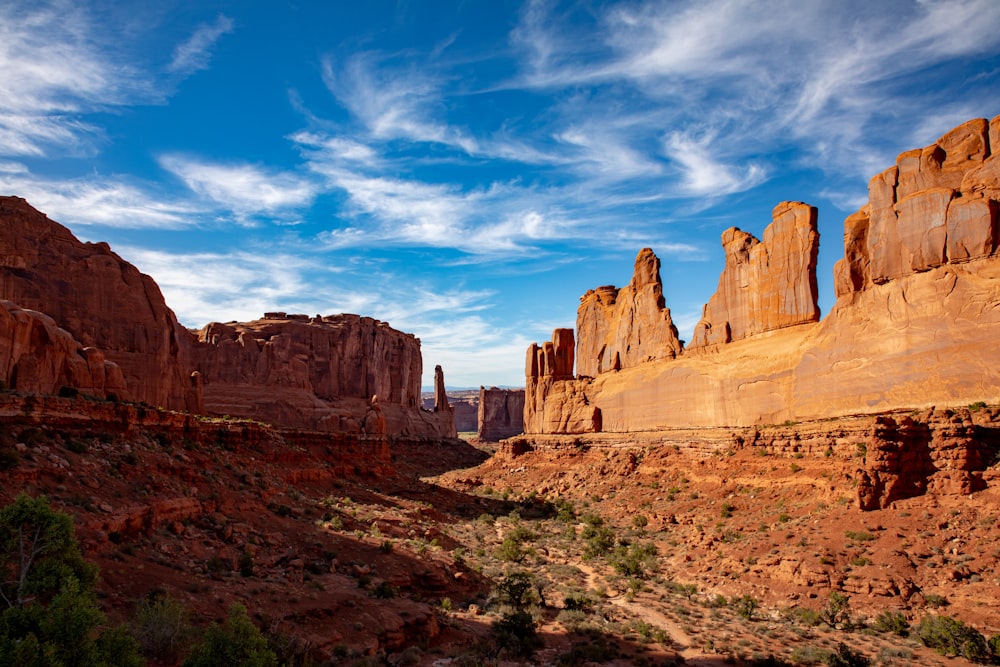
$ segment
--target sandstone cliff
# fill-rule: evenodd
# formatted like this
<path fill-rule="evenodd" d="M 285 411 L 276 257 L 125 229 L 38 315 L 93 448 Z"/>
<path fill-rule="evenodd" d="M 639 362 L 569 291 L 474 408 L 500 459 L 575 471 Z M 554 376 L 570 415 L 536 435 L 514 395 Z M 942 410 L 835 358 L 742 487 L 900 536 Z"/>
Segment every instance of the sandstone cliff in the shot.
<path fill-rule="evenodd" d="M 733 228 L 722 236 L 728 263 L 692 342 L 692 353 L 678 355 L 669 344 L 660 358 L 619 369 L 578 361 L 578 379 L 554 373 L 554 343 L 529 348 L 526 369 L 525 429 L 527 433 L 625 432 L 686 427 L 745 426 L 916 408 L 1000 400 L 1000 362 L 993 348 L 1000 333 L 1000 261 L 998 257 L 1000 182 L 1000 160 L 990 147 L 1000 148 L 1000 117 L 963 124 L 925 149 L 903 153 L 895 166 L 871 181 L 868 204 L 845 221 L 845 257 L 836 265 L 837 303 L 822 321 L 816 322 L 816 212 L 805 204 L 779 204 L 762 243 Z M 606 311 L 614 290 L 600 287 L 582 298 L 579 340 L 610 339 L 615 335 L 590 313 Z M 561 348 L 569 348 L 567 330 L 558 330 Z M 587 342 L 588 359 L 600 351 Z"/>
<path fill-rule="evenodd" d="M 454 437 L 454 414 L 449 409 L 428 413 L 420 408 L 421 357 L 419 340 L 375 319 L 348 314 L 317 317 L 270 312 L 262 319 L 244 323 L 212 323 L 200 330 L 193 352 L 194 366 L 202 376 L 205 407 L 210 414 L 241 416 L 289 427 L 313 429 L 330 432 L 377 434 L 375 408 L 384 415 L 386 433 L 395 436 Z"/>
<path fill-rule="evenodd" d="M 455 437 L 454 415 L 441 388 L 444 408 L 433 414 L 420 410 L 419 387 L 422 365 L 419 340 L 373 319 L 354 315 L 319 317 L 274 313 L 254 323 L 209 324 L 198 336 L 179 325 L 153 280 L 112 252 L 106 243 L 84 243 L 18 197 L 0 197 L 0 380 L 8 388 L 31 393 L 54 394 L 63 388 L 102 398 L 117 398 L 180 411 L 247 417 L 286 427 L 385 437 Z"/>
<path fill-rule="evenodd" d="M 39 312 L 22 309 L 8 301 L 0 301 L 0 376 L 6 388 L 25 393 L 55 394 L 66 389 L 76 390 L 90 396 L 102 398 L 113 398 L 127 395 L 128 390 L 119 366 L 106 360 L 101 351 L 93 347 L 85 348 L 67 332 L 57 326 L 51 317 Z"/>
<path fill-rule="evenodd" d="M 717 291 L 704 308 L 702 319 L 696 326 L 689 348 L 733 342 L 761 333 L 798 324 L 819 321 L 816 269 L 819 246 L 816 209 L 800 202 L 783 202 L 774 209 L 771 224 L 765 229 L 763 242 L 735 227 L 726 230 L 721 237 L 726 260 Z"/>
<path fill-rule="evenodd" d="M 0 299 L 16 303 L 20 308 L 43 312 L 85 348 L 95 348 L 120 368 L 127 390 L 120 393 L 122 398 L 180 410 L 201 411 L 200 394 L 196 382 L 191 376 L 185 352 L 192 337 L 177 321 L 172 311 L 167 307 L 155 282 L 111 251 L 107 244 L 81 243 L 68 229 L 53 221 L 18 197 L 0 197 Z M 20 371 L 18 383 L 28 382 L 25 368 Z"/>
<path fill-rule="evenodd" d="M 660 276 L 660 261 L 650 248 L 644 248 L 636 257 L 632 280 L 625 288 L 618 289 L 613 286 L 605 286 L 589 291 L 583 296 L 578 309 L 576 355 L 578 376 L 594 377 L 600 373 L 634 366 L 655 359 L 672 358 L 681 353 L 681 344 L 669 310 L 665 307 Z"/>
<path fill-rule="evenodd" d="M 484 441 L 497 441 L 523 433 L 524 429 L 523 419 L 525 391 L 517 389 L 501 389 L 496 387 L 486 388 L 481 386 L 479 399 L 478 438 Z"/>

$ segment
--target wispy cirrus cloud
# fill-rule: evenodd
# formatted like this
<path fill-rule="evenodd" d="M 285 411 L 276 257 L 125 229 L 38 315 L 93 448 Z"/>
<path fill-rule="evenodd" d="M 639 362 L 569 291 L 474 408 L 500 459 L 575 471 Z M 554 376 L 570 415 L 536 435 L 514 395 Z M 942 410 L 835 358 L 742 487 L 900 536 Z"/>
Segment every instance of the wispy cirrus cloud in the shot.
<path fill-rule="evenodd" d="M 94 179 L 86 178 L 52 180 L 36 177 L 18 163 L 0 163 L 0 191 L 17 194 L 54 219 L 69 225 L 97 226 L 124 229 L 179 229 L 194 226 L 203 212 L 191 203 L 180 199 L 158 196 L 145 187 L 113 178 Z"/>
<path fill-rule="evenodd" d="M 175 48 L 172 59 L 166 70 L 170 72 L 185 76 L 208 67 L 211 57 L 211 50 L 222 36 L 232 31 L 234 26 L 232 19 L 224 15 L 220 14 L 213 23 L 200 25 L 188 39 Z"/>
<path fill-rule="evenodd" d="M 97 128 L 80 117 L 83 112 L 122 103 L 143 84 L 137 72 L 126 65 L 114 62 L 102 48 L 90 39 L 91 27 L 89 18 L 85 11 L 67 3 L 37 5 L 15 1 L 0 4 L 0 155 L 41 156 L 50 146 L 82 150 L 90 136 L 98 132 Z"/>
<path fill-rule="evenodd" d="M 796 147 L 825 169 L 862 174 L 888 157 L 878 138 L 890 135 L 875 128 L 897 124 L 899 116 L 918 116 L 947 102 L 963 82 L 950 78 L 926 79 L 928 69 L 968 56 L 995 52 L 1000 44 L 1000 17 L 989 0 L 958 0 L 931 3 L 900 1 L 881 3 L 826 1 L 805 3 L 781 0 L 765 8 L 755 4 L 728 0 L 668 3 L 642 2 L 603 6 L 595 21 L 570 26 L 550 2 L 532 2 L 511 37 L 522 58 L 522 76 L 510 85 L 547 90 L 632 86 L 638 95 L 633 106 L 656 108 L 649 120 L 663 128 L 688 134 L 707 130 L 725 144 L 734 165 L 770 146 Z M 579 100 L 577 113 L 594 117 L 606 109 Z M 1000 92 L 992 93 L 975 116 L 1000 104 Z"/>
<path fill-rule="evenodd" d="M 171 154 L 160 156 L 159 162 L 162 167 L 176 176 L 192 191 L 215 204 L 231 211 L 241 218 L 264 213 L 271 214 L 308 205 L 316 195 L 317 189 L 316 184 L 298 175 L 247 164 L 218 164 L 183 155 Z"/>

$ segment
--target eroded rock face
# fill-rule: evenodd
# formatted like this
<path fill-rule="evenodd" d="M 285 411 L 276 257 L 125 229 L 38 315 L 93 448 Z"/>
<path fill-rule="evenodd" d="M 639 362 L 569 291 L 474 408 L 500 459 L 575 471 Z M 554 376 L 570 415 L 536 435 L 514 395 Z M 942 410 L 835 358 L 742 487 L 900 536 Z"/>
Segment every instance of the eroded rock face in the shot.
<path fill-rule="evenodd" d="M 13 390 L 26 393 L 56 394 L 64 387 L 75 389 L 87 395 L 102 398 L 120 397 L 128 393 L 120 367 L 106 360 L 102 352 L 95 348 L 85 348 L 66 331 L 59 328 L 51 317 L 36 311 L 26 310 L 9 301 L 0 301 L 0 376 L 5 386 Z"/>
<path fill-rule="evenodd" d="M 313 317 L 270 312 L 262 319 L 244 323 L 211 323 L 201 330 L 193 352 L 194 366 L 202 377 L 205 407 L 210 414 L 225 414 L 257 419 L 278 425 L 334 432 L 356 433 L 371 430 L 373 403 L 383 412 L 388 435 L 449 437 L 454 431 L 454 414 L 449 410 L 427 412 L 420 410 L 420 386 L 422 363 L 419 340 L 375 319 L 351 314 Z"/>
<path fill-rule="evenodd" d="M 816 209 L 800 202 L 782 202 L 773 211 L 771 224 L 765 229 L 763 242 L 735 227 L 726 230 L 721 237 L 726 261 L 716 292 L 704 308 L 702 319 L 696 326 L 689 348 L 733 342 L 758 334 L 819 319 L 816 267 L 819 245 Z"/>
<path fill-rule="evenodd" d="M 81 243 L 67 228 L 49 219 L 18 197 L 0 197 L 0 298 L 47 315 L 85 348 L 95 348 L 120 368 L 127 389 L 121 398 L 179 410 L 201 411 L 201 403 L 197 385 L 190 374 L 186 351 L 193 336 L 177 322 L 153 280 L 111 251 L 106 243 Z"/>
<path fill-rule="evenodd" d="M 815 209 L 799 203 L 779 204 L 762 242 L 734 228 L 723 234 L 727 265 L 688 350 L 707 351 L 671 357 L 672 351 L 633 366 L 604 366 L 608 349 L 593 342 L 616 339 L 612 316 L 622 296 L 614 288 L 601 287 L 582 298 L 576 380 L 553 375 L 555 344 L 533 345 L 527 357 L 525 427 L 527 434 L 652 431 L 689 427 L 738 427 L 951 405 L 1000 400 L 1000 361 L 994 343 L 1000 336 L 1000 266 L 997 213 L 1000 208 L 1000 167 L 993 143 L 1000 141 L 1000 117 L 963 124 L 926 149 L 904 153 L 895 166 L 871 180 L 868 204 L 845 220 L 845 256 L 834 269 L 838 302 L 822 321 L 817 321 L 815 267 L 817 244 Z"/>
<path fill-rule="evenodd" d="M 939 495 L 963 495 L 985 488 L 982 472 L 993 464 L 996 452 L 1000 450 L 1000 433 L 995 424 L 977 424 L 968 409 L 955 411 L 933 410 L 912 416 L 881 416 L 877 417 L 864 453 L 864 466 L 859 473 L 858 499 L 861 510 L 869 510 L 888 507 L 893 501 L 919 496 L 929 491 Z"/>
<path fill-rule="evenodd" d="M 845 258 L 839 261 L 835 270 L 837 297 L 842 297 L 913 274 L 951 263 L 961 263 L 994 255 L 1000 239 L 998 227 L 998 200 L 1000 196 L 1000 164 L 995 145 L 1000 116 L 989 123 L 984 119 L 972 120 L 950 131 L 930 146 L 902 153 L 894 166 L 874 177 L 869 184 L 869 203 L 849 218 L 845 228 Z"/>
<path fill-rule="evenodd" d="M 524 410 L 525 390 L 500 389 L 496 387 L 486 388 L 481 386 L 479 398 L 478 434 L 479 440 L 490 441 L 496 441 L 524 433 Z"/>
<path fill-rule="evenodd" d="M 681 353 L 681 344 L 669 310 L 665 307 L 660 274 L 660 261 L 650 248 L 643 248 L 635 260 L 633 276 L 627 287 L 619 289 L 612 286 L 605 286 L 589 291 L 581 298 L 577 319 L 577 376 L 594 377 L 601 373 L 634 366 L 650 360 L 675 357 Z"/>

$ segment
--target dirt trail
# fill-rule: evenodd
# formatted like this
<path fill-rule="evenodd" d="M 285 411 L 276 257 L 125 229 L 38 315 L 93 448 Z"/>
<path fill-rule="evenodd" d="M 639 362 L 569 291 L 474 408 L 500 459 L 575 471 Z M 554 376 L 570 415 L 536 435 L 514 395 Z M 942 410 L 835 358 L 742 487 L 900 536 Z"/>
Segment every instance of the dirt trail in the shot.
<path fill-rule="evenodd" d="M 728 664 L 722 656 L 706 653 L 693 645 L 694 641 L 678 623 L 653 607 L 629 600 L 619 592 L 604 598 L 610 603 L 625 610 L 643 621 L 661 629 L 667 633 L 674 647 L 678 648 L 681 656 L 686 660 L 697 659 L 699 667 L 722 667 Z M 586 563 L 579 562 L 575 565 L 586 574 L 588 588 L 592 590 L 598 590 L 599 586 L 597 581 L 598 573 Z"/>

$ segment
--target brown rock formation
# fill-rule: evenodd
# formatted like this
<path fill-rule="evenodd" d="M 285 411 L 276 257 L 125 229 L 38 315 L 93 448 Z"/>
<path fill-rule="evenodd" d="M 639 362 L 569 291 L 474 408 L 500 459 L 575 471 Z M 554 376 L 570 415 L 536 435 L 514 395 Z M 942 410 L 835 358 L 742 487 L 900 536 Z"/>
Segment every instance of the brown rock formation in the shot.
<path fill-rule="evenodd" d="M 869 203 L 850 218 L 845 226 L 845 258 L 839 262 L 835 270 L 837 297 L 843 296 L 950 263 L 961 263 L 993 255 L 1000 239 L 998 228 L 998 200 L 1000 196 L 1000 160 L 991 147 L 991 126 L 994 134 L 1000 121 L 996 118 L 990 123 L 983 119 L 972 120 L 950 131 L 930 146 L 902 153 L 897 159 L 897 164 L 876 176 L 869 182 Z"/>
<path fill-rule="evenodd" d="M 103 353 L 95 348 L 85 348 L 66 331 L 57 327 L 53 319 L 42 313 L 18 308 L 16 304 L 0 300 L 0 378 L 6 387 L 19 392 L 57 394 L 64 386 L 98 398 L 119 397 L 128 393 L 120 368 L 115 364 L 105 360 Z"/>
<path fill-rule="evenodd" d="M 967 409 L 955 412 L 941 410 L 903 417 L 883 416 L 877 417 L 865 450 L 864 466 L 859 475 L 858 497 L 860 509 L 867 510 L 888 507 L 893 501 L 919 496 L 930 490 L 937 495 L 963 495 L 985 488 L 982 472 L 992 465 L 996 454 L 1000 449 L 1000 433 L 995 424 L 976 425 Z"/>
<path fill-rule="evenodd" d="M 283 426 L 344 433 L 363 432 L 373 396 L 377 396 L 379 409 L 384 413 L 388 434 L 396 436 L 449 437 L 454 433 L 454 416 L 449 410 L 431 414 L 420 409 L 420 385 L 422 366 L 419 340 L 382 322 L 357 315 L 308 316 L 269 313 L 262 319 L 247 323 L 209 324 L 199 332 L 199 342 L 193 351 L 195 366 L 202 376 L 205 407 L 210 414 L 226 414 L 256 419 Z"/>
<path fill-rule="evenodd" d="M 553 331 L 553 340 L 545 342 L 540 346 L 535 343 L 529 346 L 526 357 L 526 390 L 524 418 L 525 432 L 555 432 L 578 433 L 600 430 L 600 411 L 589 405 L 583 392 L 577 387 L 579 383 L 573 379 L 574 343 L 572 329 L 560 328 Z"/>
<path fill-rule="evenodd" d="M 702 319 L 696 326 L 689 348 L 737 341 L 757 334 L 799 324 L 818 321 L 819 316 L 816 268 L 819 245 L 816 209 L 800 202 L 782 202 L 773 211 L 771 224 L 765 229 L 763 242 L 735 227 L 726 230 L 721 237 L 726 260 L 717 291 L 704 308 Z"/>
<path fill-rule="evenodd" d="M 577 374 L 582 377 L 594 377 L 603 372 L 632 367 L 651 360 L 676 357 L 681 351 L 681 344 L 669 310 L 665 307 L 660 276 L 660 261 L 650 248 L 643 248 L 636 258 L 632 280 L 625 288 L 618 289 L 613 286 L 605 286 L 589 291 L 581 298 L 577 319 Z"/>
<path fill-rule="evenodd" d="M 524 410 L 525 394 L 524 390 L 501 389 L 496 387 L 486 388 L 481 386 L 479 398 L 478 439 L 485 441 L 496 441 L 524 433 Z"/>
<path fill-rule="evenodd" d="M 712 354 L 686 354 L 675 359 L 660 359 L 572 380 L 550 378 L 548 348 L 532 346 L 528 354 L 525 418 L 526 433 L 624 432 L 695 427 L 747 426 L 948 405 L 1000 400 L 1000 363 L 993 347 L 1000 336 L 1000 267 L 997 212 L 1000 207 L 1000 164 L 990 147 L 1000 133 L 1000 119 L 971 121 L 950 132 L 926 149 L 902 154 L 897 165 L 870 181 L 870 203 L 845 221 L 845 256 L 836 267 L 837 304 L 821 322 L 816 322 L 815 258 L 816 254 L 815 210 L 802 204 L 779 204 L 762 243 L 737 230 L 726 231 L 727 266 L 690 348 L 729 342 L 715 347 Z M 586 313 L 603 312 L 613 295 L 610 288 L 600 288 L 585 295 Z M 591 336 L 614 337 L 598 317 L 581 317 Z M 589 342 L 577 346 L 590 357 L 596 352 Z M 606 370 L 579 361 L 577 369 Z"/>
<path fill-rule="evenodd" d="M 450 410 L 444 379 L 443 370 L 441 365 L 435 366 L 434 383 L 434 411 Z"/>
<path fill-rule="evenodd" d="M 190 374 L 185 352 L 192 335 L 177 323 L 172 311 L 167 307 L 155 282 L 111 251 L 107 244 L 81 243 L 69 230 L 48 218 L 18 197 L 0 197 L 0 299 L 13 302 L 22 308 L 43 312 L 86 348 L 96 348 L 121 369 L 127 389 L 121 397 L 179 410 L 201 411 L 200 395 Z"/>

